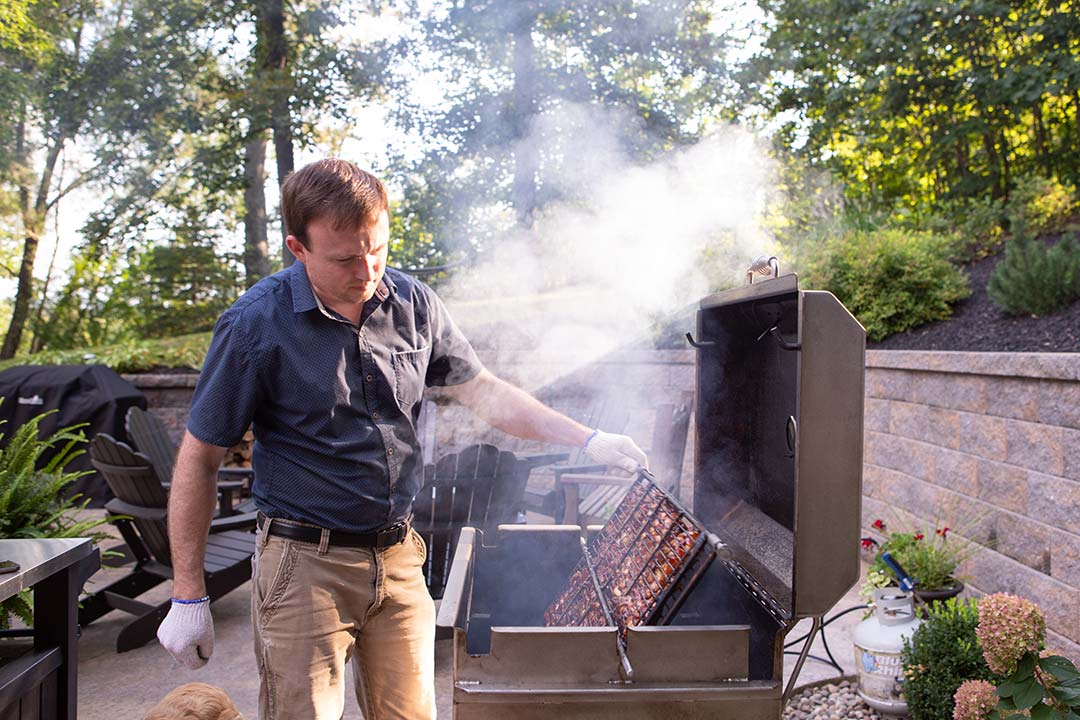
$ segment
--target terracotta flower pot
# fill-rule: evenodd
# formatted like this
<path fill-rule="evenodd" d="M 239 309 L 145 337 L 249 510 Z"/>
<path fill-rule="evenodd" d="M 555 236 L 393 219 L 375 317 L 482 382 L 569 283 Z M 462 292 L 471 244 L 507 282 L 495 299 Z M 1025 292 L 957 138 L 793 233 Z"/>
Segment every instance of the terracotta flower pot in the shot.
<path fill-rule="evenodd" d="M 964 589 L 964 583 L 957 579 L 952 586 L 945 588 L 934 590 L 920 590 L 916 588 L 915 593 L 916 601 L 921 604 L 930 605 L 958 596 Z"/>

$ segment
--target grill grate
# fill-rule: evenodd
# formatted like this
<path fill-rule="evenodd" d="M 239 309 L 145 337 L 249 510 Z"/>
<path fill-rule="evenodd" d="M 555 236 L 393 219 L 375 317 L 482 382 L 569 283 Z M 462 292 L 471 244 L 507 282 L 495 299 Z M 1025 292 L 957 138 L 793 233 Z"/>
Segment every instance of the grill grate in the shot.
<path fill-rule="evenodd" d="M 673 497 L 658 486 L 646 472 L 642 472 L 577 564 L 562 591 L 545 613 L 545 624 L 549 626 L 586 626 L 609 625 L 605 618 L 605 604 L 623 635 L 628 627 L 669 622 L 716 554 L 703 528 Z M 599 598 L 589 576 L 590 560 L 603 596 Z"/>

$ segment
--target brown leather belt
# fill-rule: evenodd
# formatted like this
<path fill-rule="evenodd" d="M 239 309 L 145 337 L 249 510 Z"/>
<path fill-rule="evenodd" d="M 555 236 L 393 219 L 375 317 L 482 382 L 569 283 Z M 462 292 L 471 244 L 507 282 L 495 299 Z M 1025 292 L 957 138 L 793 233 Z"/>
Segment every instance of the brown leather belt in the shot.
<path fill-rule="evenodd" d="M 353 533 L 336 530 L 329 530 L 328 545 L 342 547 L 359 547 L 383 549 L 403 542 L 407 536 L 410 528 L 408 522 L 401 521 L 379 531 L 368 533 Z M 288 520 L 273 518 L 267 531 L 269 535 L 315 544 L 319 544 L 322 538 L 323 528 L 296 524 Z M 260 510 L 257 516 L 258 529 L 266 529 L 268 519 Z"/>

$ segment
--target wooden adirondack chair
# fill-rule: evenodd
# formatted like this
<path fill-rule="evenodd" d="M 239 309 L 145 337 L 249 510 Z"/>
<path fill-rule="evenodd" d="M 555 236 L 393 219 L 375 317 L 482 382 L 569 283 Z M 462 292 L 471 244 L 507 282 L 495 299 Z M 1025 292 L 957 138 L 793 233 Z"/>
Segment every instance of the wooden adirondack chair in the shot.
<path fill-rule="evenodd" d="M 90 442 L 91 463 L 103 476 L 116 497 L 105 505 L 112 523 L 116 525 L 135 557 L 136 565 L 130 573 L 84 600 L 79 613 L 79 624 L 87 625 L 115 608 L 136 616 L 121 631 L 117 640 L 117 652 L 123 652 L 139 647 L 154 639 L 157 628 L 170 608 L 170 600 L 154 605 L 137 600 L 137 596 L 173 577 L 166 522 L 167 495 L 148 457 L 102 432 Z M 204 567 L 207 592 L 212 602 L 248 580 L 251 574 L 251 558 L 255 549 L 255 513 L 219 518 L 212 522 Z"/>
<path fill-rule="evenodd" d="M 159 480 L 164 487 L 169 487 L 174 469 L 177 451 L 162 420 L 154 414 L 137 407 L 131 407 L 128 412 L 125 421 L 127 433 L 141 453 L 148 457 Z M 251 468 L 233 468 L 221 467 L 218 472 L 219 516 L 226 516 L 236 512 L 250 512 L 254 507 L 235 507 L 237 498 L 243 493 L 250 493 L 250 486 L 254 473 Z"/>
<path fill-rule="evenodd" d="M 635 479 L 604 472 L 604 467 L 592 466 L 585 468 L 558 468 L 555 474 L 555 498 L 554 521 L 560 523 L 585 525 L 604 522 L 621 500 Z M 652 442 L 649 449 L 650 468 L 659 483 L 678 496 L 678 492 L 692 411 L 688 398 L 678 406 L 667 404 L 657 406 Z"/>
<path fill-rule="evenodd" d="M 445 456 L 426 468 L 425 484 L 415 498 L 413 505 L 413 526 L 425 540 L 429 552 L 423 570 L 432 598 L 441 598 L 445 587 L 460 529 L 466 525 L 490 530 L 501 524 L 518 522 L 524 511 L 522 499 L 529 474 L 534 467 L 550 462 L 549 458 L 523 459 L 489 444 L 478 444 Z"/>

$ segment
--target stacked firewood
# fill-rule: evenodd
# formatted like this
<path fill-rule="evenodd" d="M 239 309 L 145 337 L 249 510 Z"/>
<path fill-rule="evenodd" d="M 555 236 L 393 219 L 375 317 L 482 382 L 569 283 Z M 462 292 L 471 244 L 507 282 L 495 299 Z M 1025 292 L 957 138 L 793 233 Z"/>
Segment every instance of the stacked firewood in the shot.
<path fill-rule="evenodd" d="M 253 431 L 249 428 L 240 443 L 227 450 L 223 463 L 226 467 L 252 467 Z"/>

